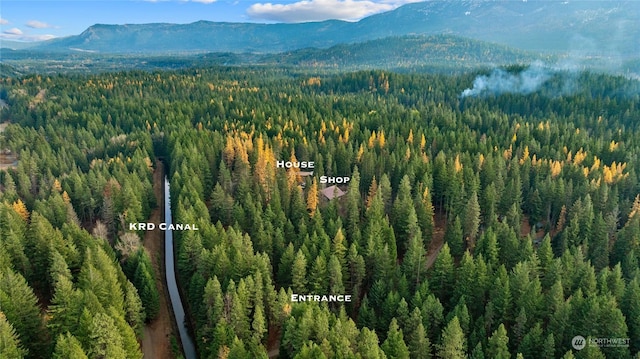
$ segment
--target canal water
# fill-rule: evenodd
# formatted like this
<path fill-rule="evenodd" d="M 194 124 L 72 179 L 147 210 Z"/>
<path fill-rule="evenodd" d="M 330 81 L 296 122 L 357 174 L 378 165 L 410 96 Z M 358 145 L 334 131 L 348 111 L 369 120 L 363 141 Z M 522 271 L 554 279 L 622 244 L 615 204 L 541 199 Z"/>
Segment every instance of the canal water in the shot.
<path fill-rule="evenodd" d="M 173 239 L 173 235 L 172 230 L 168 229 L 165 232 L 165 254 L 166 282 L 176 321 L 179 331 L 180 338 L 186 359 L 197 359 L 197 356 L 194 342 L 190 335 L 185 322 L 185 313 L 176 280 L 174 252 Z M 170 193 L 170 187 L 169 182 L 165 176 L 164 183 L 165 213 L 165 224 L 173 223 L 171 210 Z"/>

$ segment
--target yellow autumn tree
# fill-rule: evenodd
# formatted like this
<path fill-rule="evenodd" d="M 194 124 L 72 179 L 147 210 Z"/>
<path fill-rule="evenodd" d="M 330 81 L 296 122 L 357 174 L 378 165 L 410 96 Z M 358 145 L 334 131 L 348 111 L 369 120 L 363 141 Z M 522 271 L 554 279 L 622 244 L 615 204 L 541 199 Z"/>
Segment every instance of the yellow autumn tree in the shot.
<path fill-rule="evenodd" d="M 384 148 L 384 147 L 386 143 L 385 134 L 384 136 L 384 131 L 380 131 L 379 135 L 378 136 L 378 143 L 380 148 Z"/>
<path fill-rule="evenodd" d="M 528 146 L 525 146 L 521 159 L 520 158 L 519 162 L 521 165 L 529 158 L 529 150 Z"/>
<path fill-rule="evenodd" d="M 229 135 L 227 135 L 225 147 L 223 151 L 223 157 L 227 167 L 231 167 L 232 163 L 233 163 L 235 154 L 234 143 L 233 138 Z"/>
<path fill-rule="evenodd" d="M 344 132 L 343 138 L 343 142 L 346 143 L 348 143 L 350 135 L 350 132 L 349 128 L 346 128 Z"/>
<path fill-rule="evenodd" d="M 295 184 L 299 183 L 300 178 L 299 173 L 300 169 L 293 166 L 287 170 L 287 181 L 289 189 L 292 189 Z M 298 161 L 295 155 L 295 151 L 292 151 L 290 159 L 290 162 L 294 163 Z"/>
<path fill-rule="evenodd" d="M 62 188 L 60 183 L 58 179 L 55 179 L 53 185 L 52 184 L 52 189 L 59 193 L 60 192 L 62 191 Z"/>
<path fill-rule="evenodd" d="M 318 205 L 318 188 L 316 178 L 314 177 L 311 187 L 309 189 L 307 196 L 307 210 L 309 211 L 309 215 L 312 217 L 315 213 Z"/>
<path fill-rule="evenodd" d="M 640 213 L 640 194 L 638 195 L 637 195 L 634 201 L 628 218 L 631 219 L 639 213 Z"/>
<path fill-rule="evenodd" d="M 262 136 L 261 134 L 256 140 L 255 146 L 257 153 L 257 160 L 254 169 L 254 174 L 257 182 L 264 191 L 265 199 L 268 203 L 271 197 L 270 185 L 274 177 L 275 155 L 270 147 L 264 143 Z"/>
<path fill-rule="evenodd" d="M 458 154 L 455 159 L 454 164 L 454 168 L 456 173 L 459 173 L 463 168 L 463 166 L 461 162 L 460 161 L 460 155 Z"/>
<path fill-rule="evenodd" d="M 238 160 L 247 165 L 249 164 L 249 162 L 246 142 L 243 142 L 239 137 L 235 137 L 234 140 L 235 156 L 236 160 Z"/>
<path fill-rule="evenodd" d="M 377 135 L 376 136 L 376 131 L 373 131 L 368 141 L 368 146 L 369 148 L 373 148 L 374 147 Z"/>
<path fill-rule="evenodd" d="M 562 168 L 562 165 L 560 161 L 552 161 L 551 164 L 551 174 L 552 178 L 556 178 L 561 172 Z"/>
<path fill-rule="evenodd" d="M 581 164 L 583 162 L 587 155 L 586 152 L 584 152 L 583 148 L 580 148 L 576 153 L 574 156 L 573 160 L 573 164 L 577 166 Z"/>
<path fill-rule="evenodd" d="M 364 153 L 364 144 L 361 143 L 359 148 L 358 149 L 358 154 L 356 156 L 356 160 L 360 161 L 362 160 L 362 156 Z"/>
<path fill-rule="evenodd" d="M 19 198 L 17 201 L 13 203 L 12 208 L 22 217 L 24 221 L 27 221 L 29 217 L 29 212 L 26 207 L 24 203 Z"/>
<path fill-rule="evenodd" d="M 591 168 L 591 172 L 592 171 L 599 169 L 601 162 L 601 160 L 596 156 L 594 156 L 594 160 L 593 164 Z"/>

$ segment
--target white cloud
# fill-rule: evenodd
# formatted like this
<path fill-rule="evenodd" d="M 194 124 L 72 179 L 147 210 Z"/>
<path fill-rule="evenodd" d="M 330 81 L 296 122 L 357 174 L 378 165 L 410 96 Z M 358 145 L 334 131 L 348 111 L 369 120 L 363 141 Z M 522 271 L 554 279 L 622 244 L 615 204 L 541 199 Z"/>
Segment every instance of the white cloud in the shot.
<path fill-rule="evenodd" d="M 352 21 L 358 20 L 373 14 L 392 10 L 402 5 L 417 0 L 384 0 L 380 1 L 364 0 L 304 0 L 293 3 L 287 4 L 259 3 L 253 4 L 247 10 L 247 14 L 252 18 L 280 22 L 285 22 L 292 23 L 296 22 L 319 21 L 333 19 Z"/>
<path fill-rule="evenodd" d="M 0 25 L 5 25 L 9 23 L 9 21 L 3 18 L 0 18 Z"/>
<path fill-rule="evenodd" d="M 38 29 L 52 28 L 53 26 L 44 22 L 39 21 L 35 20 L 31 20 L 26 23 L 27 28 L 28 27 Z"/>
<path fill-rule="evenodd" d="M 23 34 L 23 33 L 20 29 L 16 28 L 13 28 L 6 30 L 2 33 L 9 35 L 13 35 L 18 36 Z"/>
<path fill-rule="evenodd" d="M 11 28 L 0 33 L 0 39 L 9 40 L 29 42 L 36 41 L 41 41 L 48 40 L 52 39 L 56 37 L 55 35 L 47 34 L 31 34 L 25 33 L 21 30 L 17 28 Z"/>
<path fill-rule="evenodd" d="M 218 0 L 178 0 L 178 2 L 186 3 L 187 2 L 194 2 L 206 4 L 210 4 L 215 2 Z M 160 2 L 167 2 L 172 0 L 144 0 L 142 1 L 155 3 Z"/>

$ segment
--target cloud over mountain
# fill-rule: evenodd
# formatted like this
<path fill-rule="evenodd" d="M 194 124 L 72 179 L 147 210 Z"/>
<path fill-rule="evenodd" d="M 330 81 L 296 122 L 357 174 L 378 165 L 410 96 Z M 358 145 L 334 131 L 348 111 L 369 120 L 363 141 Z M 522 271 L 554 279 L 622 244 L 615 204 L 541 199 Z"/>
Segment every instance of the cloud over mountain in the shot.
<path fill-rule="evenodd" d="M 10 35 L 22 35 L 23 33 L 20 29 L 16 28 L 13 28 L 3 31 L 3 34 Z"/>
<path fill-rule="evenodd" d="M 31 20 L 24 24 L 28 27 L 38 29 L 52 28 L 53 26 L 47 23 L 36 20 Z"/>
<path fill-rule="evenodd" d="M 345 0 L 304 0 L 287 4 L 259 3 L 254 4 L 248 8 L 247 13 L 251 18 L 280 22 L 294 23 L 312 21 L 321 21 L 330 19 L 334 19 L 350 21 L 355 21 L 370 15 L 394 9 L 405 3 L 412 2 L 404 0 L 396 1 Z"/>

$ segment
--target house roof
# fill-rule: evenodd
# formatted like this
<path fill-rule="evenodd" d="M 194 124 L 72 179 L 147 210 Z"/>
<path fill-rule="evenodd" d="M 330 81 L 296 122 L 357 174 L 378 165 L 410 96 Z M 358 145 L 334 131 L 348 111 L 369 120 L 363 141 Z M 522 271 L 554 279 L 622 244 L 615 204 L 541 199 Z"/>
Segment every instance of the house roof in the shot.
<path fill-rule="evenodd" d="M 321 190 L 321 192 L 324 196 L 330 200 L 334 198 L 340 197 L 346 194 L 346 192 L 342 191 L 340 188 L 335 185 L 328 187 Z"/>

